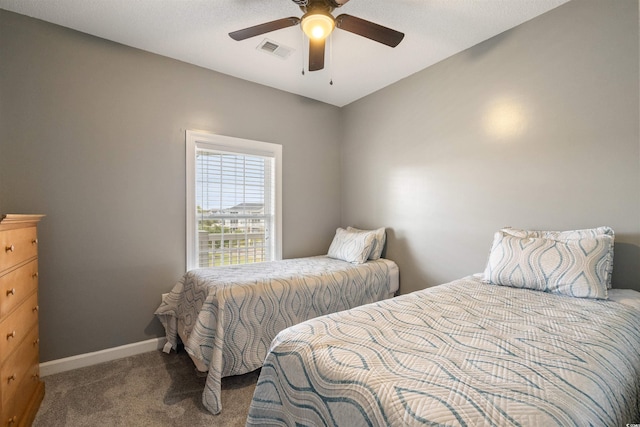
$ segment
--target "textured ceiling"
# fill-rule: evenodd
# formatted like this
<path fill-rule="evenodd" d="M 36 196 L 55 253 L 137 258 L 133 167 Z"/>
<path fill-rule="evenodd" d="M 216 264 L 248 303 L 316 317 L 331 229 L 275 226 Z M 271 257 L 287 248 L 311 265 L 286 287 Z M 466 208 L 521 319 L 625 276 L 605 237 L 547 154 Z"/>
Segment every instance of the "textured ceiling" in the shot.
<path fill-rule="evenodd" d="M 556 7 L 569 0 L 353 0 L 333 12 L 335 16 L 344 12 L 404 32 L 406 36 L 397 48 L 391 48 L 342 30 L 335 30 L 327 47 L 325 70 L 301 73 L 306 61 L 307 44 L 299 27 L 295 26 L 238 42 L 228 36 L 229 32 L 276 19 L 303 15 L 298 6 L 289 0 L 0 0 L 0 8 L 30 16 L 137 48 L 338 106 L 343 106 Z M 265 38 L 294 50 L 285 60 L 256 48 Z"/>

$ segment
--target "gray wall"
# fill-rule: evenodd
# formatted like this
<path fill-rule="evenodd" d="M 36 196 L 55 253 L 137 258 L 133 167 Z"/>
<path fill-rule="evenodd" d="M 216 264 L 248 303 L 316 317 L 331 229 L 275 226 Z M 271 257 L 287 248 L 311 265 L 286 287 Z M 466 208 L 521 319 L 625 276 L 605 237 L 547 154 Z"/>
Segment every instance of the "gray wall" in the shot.
<path fill-rule="evenodd" d="M 331 106 L 148 53 L 15 14 L 0 9 L 0 213 L 46 213 L 40 227 L 41 255 L 41 362 L 163 336 L 162 327 L 153 317 L 162 293 L 168 291 L 185 270 L 185 129 L 199 129 L 237 137 L 283 144 L 283 257 L 295 257 L 326 253 L 336 227 L 340 225 L 339 149 L 339 108 Z"/>
<path fill-rule="evenodd" d="M 401 292 L 405 293 L 484 270 L 494 231 L 504 226 L 560 230 L 609 225 L 616 231 L 614 286 L 640 289 L 640 180 L 638 0 L 575 0 L 433 66 L 344 108 L 345 125 L 342 161 L 342 222 L 365 227 L 390 226 L 386 256 L 400 264 Z"/>

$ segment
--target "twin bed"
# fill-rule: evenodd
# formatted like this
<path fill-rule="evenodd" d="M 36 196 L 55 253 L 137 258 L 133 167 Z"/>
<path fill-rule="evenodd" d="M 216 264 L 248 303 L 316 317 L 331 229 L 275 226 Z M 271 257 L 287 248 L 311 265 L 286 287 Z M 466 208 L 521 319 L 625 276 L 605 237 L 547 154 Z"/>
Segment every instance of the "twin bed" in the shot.
<path fill-rule="evenodd" d="M 156 314 L 164 326 L 169 345 L 175 349 L 180 338 L 199 371 L 208 372 L 202 403 L 214 415 L 222 410 L 221 393 L 221 381 L 223 377 L 248 373 L 262 366 L 272 340 L 283 329 L 311 318 L 340 311 L 392 297 L 399 288 L 399 272 L 396 264 L 381 257 L 385 237 L 383 229 L 369 231 L 338 229 L 327 256 L 321 256 L 233 266 L 197 269 L 187 272 L 164 299 Z"/>
<path fill-rule="evenodd" d="M 409 426 L 414 425 L 523 426 L 622 426 L 639 421 L 640 371 L 640 296 L 612 290 L 608 301 L 567 297 L 531 290 L 489 285 L 476 276 L 463 279 L 385 301 L 314 319 L 287 329 L 277 336 L 263 365 L 247 420 L 248 426 Z"/>
<path fill-rule="evenodd" d="M 300 426 L 473 425 L 576 425 L 617 426 L 640 422 L 640 292 L 611 289 L 613 254 L 613 230 L 602 228 L 561 233 L 504 229 L 495 235 L 485 272 L 424 290 L 317 317 L 281 330 L 269 345 L 266 357 L 251 365 L 262 368 L 247 420 L 248 426 Z M 246 336 L 242 331 L 232 345 L 244 344 Z"/>

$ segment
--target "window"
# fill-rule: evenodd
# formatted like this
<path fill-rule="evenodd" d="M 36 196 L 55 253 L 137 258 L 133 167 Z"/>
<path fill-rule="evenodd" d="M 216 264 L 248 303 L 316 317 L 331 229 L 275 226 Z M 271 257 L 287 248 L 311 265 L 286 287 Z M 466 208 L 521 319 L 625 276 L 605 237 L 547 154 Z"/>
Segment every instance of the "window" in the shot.
<path fill-rule="evenodd" d="M 282 149 L 281 145 L 192 131 L 186 131 L 187 182 L 187 269 L 267 261 L 281 259 L 281 167 Z"/>

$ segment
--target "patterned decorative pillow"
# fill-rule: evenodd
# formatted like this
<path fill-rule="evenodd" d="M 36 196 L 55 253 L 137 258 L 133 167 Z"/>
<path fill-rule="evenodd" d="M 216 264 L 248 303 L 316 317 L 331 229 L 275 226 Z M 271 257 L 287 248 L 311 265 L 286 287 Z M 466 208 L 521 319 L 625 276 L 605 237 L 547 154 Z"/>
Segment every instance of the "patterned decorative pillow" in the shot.
<path fill-rule="evenodd" d="M 360 264 L 366 262 L 372 249 L 375 238 L 375 233 L 370 233 L 350 232 L 342 228 L 338 228 L 329 249 L 328 254 L 329 257 L 342 260 L 356 264 Z"/>
<path fill-rule="evenodd" d="M 609 251 L 614 237 L 608 235 L 601 235 L 590 238 L 562 241 L 537 237 L 517 237 L 500 230 L 495 235 L 487 266 L 484 273 L 484 280 L 492 284 L 530 289 L 584 298 L 607 299 L 607 279 L 611 260 Z"/>
<path fill-rule="evenodd" d="M 526 230 L 517 229 L 509 227 L 501 230 L 502 231 L 509 234 L 520 237 L 526 237 L 543 238 L 560 241 L 579 240 L 586 238 L 594 238 L 603 235 L 608 235 L 612 237 L 609 250 L 611 262 L 610 261 L 607 280 L 607 288 L 611 290 L 612 284 L 612 278 L 615 234 L 613 228 L 606 226 L 602 226 L 591 229 L 587 229 L 564 231 L 548 231 Z"/>
<path fill-rule="evenodd" d="M 373 233 L 375 237 L 374 244 L 370 253 L 368 259 L 372 260 L 376 260 L 380 258 L 386 241 L 386 235 L 384 227 L 373 230 L 363 230 L 353 227 L 347 227 L 347 231 L 353 232 L 364 233 Z"/>

